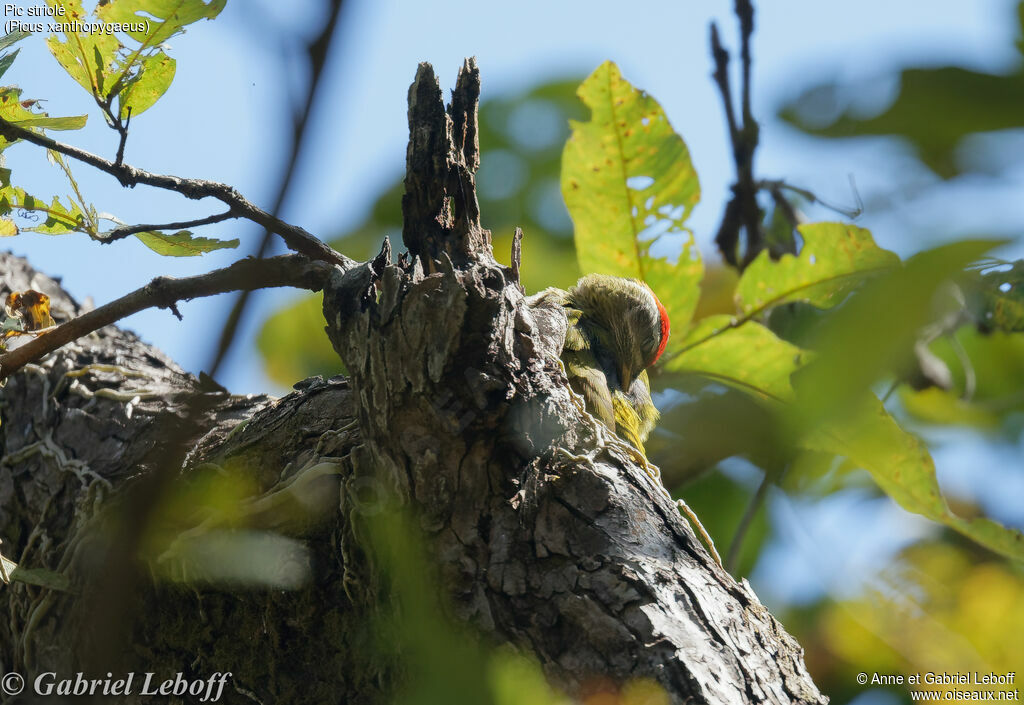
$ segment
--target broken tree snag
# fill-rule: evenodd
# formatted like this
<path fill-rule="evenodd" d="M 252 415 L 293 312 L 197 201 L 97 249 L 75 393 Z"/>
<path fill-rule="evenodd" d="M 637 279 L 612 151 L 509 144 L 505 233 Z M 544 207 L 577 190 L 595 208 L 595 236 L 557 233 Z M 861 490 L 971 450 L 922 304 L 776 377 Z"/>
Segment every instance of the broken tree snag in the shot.
<path fill-rule="evenodd" d="M 437 271 L 436 263 L 446 255 L 457 267 L 482 258 L 493 263 L 490 232 L 481 227 L 479 207 L 475 189 L 475 173 L 479 165 L 478 120 L 477 111 L 480 88 L 479 70 L 474 59 L 467 59 L 460 71 L 450 107 L 446 113 L 438 81 L 430 64 L 421 63 L 409 92 L 409 116 L 410 138 L 407 153 L 407 169 L 403 201 L 403 239 L 410 253 L 420 259 L 425 271 Z"/>
<path fill-rule="evenodd" d="M 475 114 L 480 81 L 472 60 L 464 66 L 447 115 L 432 67 L 422 64 L 409 95 L 410 137 L 403 234 L 413 258 L 391 263 L 387 246 L 375 263 L 335 274 L 325 289 L 324 308 L 330 338 L 350 373 L 360 441 L 350 454 L 353 470 L 342 486 L 344 519 L 359 528 L 359 513 L 344 509 L 356 486 L 373 486 L 416 519 L 453 615 L 474 625 L 491 640 L 511 643 L 537 656 L 551 680 L 577 696 L 600 684 L 623 685 L 639 678 L 660 683 L 672 703 L 825 703 L 805 669 L 801 648 L 763 607 L 746 583 L 737 583 L 709 555 L 670 499 L 639 463 L 638 454 L 587 413 L 570 390 L 558 359 L 567 329 L 564 310 L 528 308 L 513 271 L 494 263 L 486 232 L 480 229 L 472 171 L 478 161 Z"/>

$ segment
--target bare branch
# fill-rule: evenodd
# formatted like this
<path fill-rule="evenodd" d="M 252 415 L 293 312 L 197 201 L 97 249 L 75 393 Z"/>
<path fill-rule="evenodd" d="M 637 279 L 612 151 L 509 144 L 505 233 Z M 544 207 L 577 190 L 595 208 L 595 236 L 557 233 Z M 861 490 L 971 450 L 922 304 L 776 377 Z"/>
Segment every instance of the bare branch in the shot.
<path fill-rule="evenodd" d="M 159 230 L 173 230 L 183 229 L 216 223 L 239 217 L 238 213 L 233 208 L 222 213 L 192 220 L 160 224 L 143 224 L 128 226 L 119 226 L 97 239 L 106 244 L 113 242 L 138 233 Z"/>
<path fill-rule="evenodd" d="M 748 0 L 736 0 L 735 11 L 740 20 L 741 36 L 742 84 L 740 88 L 741 98 L 742 122 L 737 121 L 728 75 L 729 53 L 722 47 L 716 25 L 711 25 L 711 45 L 715 68 L 713 76 L 722 98 L 730 133 L 733 157 L 737 174 L 732 189 L 732 196 L 726 207 L 716 239 L 716 243 L 725 260 L 731 265 L 741 269 L 751 262 L 764 247 L 765 239 L 761 223 L 762 214 L 757 201 L 758 188 L 753 178 L 753 160 L 759 140 L 759 126 L 753 116 L 750 101 L 751 70 L 750 39 L 753 31 L 753 8 Z M 746 231 L 746 248 L 741 260 L 738 251 L 740 229 Z"/>
<path fill-rule="evenodd" d="M 224 268 L 201 275 L 184 278 L 158 277 L 145 286 L 118 299 L 75 318 L 15 349 L 0 356 L 0 380 L 5 379 L 26 364 L 36 360 L 66 344 L 135 313 L 151 307 L 173 308 L 177 302 L 233 291 L 274 287 L 294 287 L 316 291 L 321 289 L 335 268 L 300 255 L 287 255 L 266 259 L 244 259 Z"/>
<path fill-rule="evenodd" d="M 754 8 L 749 0 L 736 0 L 735 7 L 735 12 L 740 21 L 741 33 L 742 97 L 742 112 L 745 129 L 748 125 L 755 124 L 751 107 L 751 61 L 750 41 L 754 27 Z"/>
<path fill-rule="evenodd" d="M 247 200 L 234 188 L 225 184 L 206 180 L 184 178 L 168 175 L 154 174 L 125 163 L 118 164 L 76 147 L 61 143 L 53 139 L 0 118 L 0 134 L 11 141 L 21 139 L 45 148 L 51 149 L 112 175 L 124 186 L 131 187 L 141 184 L 172 191 L 194 200 L 210 197 L 217 199 L 237 211 L 239 217 L 246 218 L 280 235 L 289 248 L 314 260 L 328 262 L 347 268 L 354 262 L 338 252 L 300 227 L 289 224 L 259 208 Z"/>
<path fill-rule="evenodd" d="M 735 145 L 738 132 L 737 124 L 732 99 L 731 88 L 728 73 L 729 53 L 721 44 L 716 23 L 711 23 L 710 38 L 715 69 L 713 76 L 722 98 L 731 139 Z"/>

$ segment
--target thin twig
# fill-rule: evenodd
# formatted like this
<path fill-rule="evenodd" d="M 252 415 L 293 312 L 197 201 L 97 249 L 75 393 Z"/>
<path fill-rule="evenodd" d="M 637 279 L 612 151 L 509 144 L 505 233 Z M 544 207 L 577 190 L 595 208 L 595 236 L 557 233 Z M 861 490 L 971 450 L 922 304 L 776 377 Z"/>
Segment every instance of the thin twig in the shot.
<path fill-rule="evenodd" d="M 751 61 L 750 41 L 754 27 L 754 8 L 749 0 L 735 0 L 735 12 L 740 20 L 741 32 L 742 94 L 742 112 L 745 129 L 748 125 L 755 124 L 751 107 Z"/>
<path fill-rule="evenodd" d="M 727 571 L 734 574 L 736 569 L 736 565 L 744 539 L 757 513 L 763 504 L 770 486 L 780 480 L 785 468 L 775 472 L 766 469 L 764 476 L 755 493 L 751 499 L 738 525 L 727 554 L 725 565 Z"/>
<path fill-rule="evenodd" d="M 128 136 L 128 131 L 131 119 L 131 108 L 129 105 L 127 112 L 127 117 L 123 123 L 119 118 L 114 126 L 119 134 L 119 145 L 116 153 L 115 164 L 120 165 L 123 163 L 124 153 Z"/>
<path fill-rule="evenodd" d="M 194 200 L 210 197 L 219 200 L 238 212 L 239 217 L 248 219 L 280 235 L 289 248 L 314 260 L 329 262 L 348 268 L 352 261 L 303 229 L 287 223 L 259 208 L 246 199 L 234 188 L 222 183 L 199 179 L 193 179 L 152 173 L 124 163 L 118 164 L 76 147 L 59 142 L 49 137 L 0 118 L 0 135 L 11 141 L 22 139 L 38 146 L 53 150 L 94 167 L 117 178 L 124 187 L 132 187 L 141 184 L 175 192 Z"/>
<path fill-rule="evenodd" d="M 330 14 L 319 35 L 306 47 L 311 69 L 311 78 L 301 112 L 294 119 L 289 158 L 278 187 L 278 192 L 271 212 L 275 217 L 279 216 L 287 198 L 302 149 L 303 137 L 315 104 L 329 51 L 340 15 L 343 0 L 333 0 Z M 240 292 L 225 321 L 217 347 L 207 371 L 211 377 L 216 375 L 235 339 L 238 327 L 250 299 L 251 291 Z M 267 228 L 255 253 L 256 258 L 263 258 L 269 249 L 272 232 Z"/>
<path fill-rule="evenodd" d="M 224 268 L 201 275 L 184 278 L 158 277 L 143 287 L 109 303 L 79 316 L 28 342 L 0 356 L 0 380 L 5 379 L 26 364 L 34 361 L 66 344 L 135 313 L 151 307 L 173 308 L 178 301 L 208 296 L 237 290 L 289 286 L 317 291 L 321 289 L 335 268 L 300 255 L 287 255 L 266 259 L 244 259 Z"/>
<path fill-rule="evenodd" d="M 851 175 L 850 177 L 854 195 L 857 202 L 856 206 L 850 207 L 838 206 L 822 199 L 808 189 L 796 186 L 780 179 L 760 179 L 754 183 L 759 190 L 767 190 L 771 192 L 785 190 L 796 194 L 811 203 L 816 203 L 839 214 L 851 219 L 857 219 L 863 212 L 863 205 L 857 192 Z"/>
<path fill-rule="evenodd" d="M 712 22 L 710 34 L 713 58 L 715 65 L 713 77 L 719 89 L 723 102 L 731 139 L 734 145 L 738 137 L 738 131 L 734 108 L 732 102 L 732 96 L 728 71 L 729 56 L 728 52 L 721 44 L 716 24 Z"/>
<path fill-rule="evenodd" d="M 101 236 L 97 239 L 105 244 L 113 242 L 138 233 L 159 230 L 177 230 L 211 224 L 239 217 L 238 213 L 233 208 L 222 213 L 187 221 L 159 224 L 143 224 L 128 226 L 120 226 Z"/>

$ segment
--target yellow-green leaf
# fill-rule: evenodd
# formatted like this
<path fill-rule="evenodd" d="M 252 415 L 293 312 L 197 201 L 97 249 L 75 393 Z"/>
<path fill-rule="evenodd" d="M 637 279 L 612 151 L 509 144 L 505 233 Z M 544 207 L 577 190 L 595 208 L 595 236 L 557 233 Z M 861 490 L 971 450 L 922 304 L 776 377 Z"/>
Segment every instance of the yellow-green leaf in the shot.
<path fill-rule="evenodd" d="M 132 24 L 145 23 L 146 27 L 141 30 L 132 29 L 125 33 L 146 47 L 157 46 L 183 30 L 184 26 L 202 19 L 214 19 L 226 5 L 226 0 L 212 0 L 208 3 L 198 0 L 113 0 L 96 8 L 96 12 L 100 19 L 109 23 L 128 23 Z"/>
<path fill-rule="evenodd" d="M 867 277 L 890 270 L 899 265 L 898 255 L 877 246 L 868 230 L 841 223 L 817 223 L 799 226 L 799 231 L 803 239 L 803 246 L 798 256 L 786 254 L 774 262 L 767 251 L 762 251 L 744 272 L 736 288 L 736 301 L 742 315 L 751 315 L 769 307 L 796 301 L 804 301 L 820 308 L 828 308 L 840 302 L 849 291 Z"/>
<path fill-rule="evenodd" d="M 809 353 L 779 338 L 767 328 L 751 320 L 733 328 L 733 318 L 725 315 L 714 315 L 701 320 L 680 344 L 683 352 L 670 359 L 666 365 L 666 371 L 698 374 L 750 393 L 759 398 L 777 402 L 792 401 L 794 392 L 789 378 L 809 358 Z"/>
<path fill-rule="evenodd" d="M 37 127 L 58 130 L 75 130 L 83 128 L 87 121 L 87 115 L 56 117 L 51 117 L 40 114 L 32 117 L 19 120 L 11 120 L 9 121 L 22 127 Z"/>
<path fill-rule="evenodd" d="M 168 90 L 175 74 L 176 62 L 162 51 L 141 59 L 137 76 L 128 83 L 119 96 L 120 118 L 127 119 L 130 111 L 131 116 L 137 116 L 149 108 Z"/>
<path fill-rule="evenodd" d="M 950 527 L 993 551 L 1009 557 L 1024 561 L 1024 534 L 985 518 L 967 519 L 953 514 L 942 495 L 935 474 L 934 464 L 924 444 L 917 438 L 900 427 L 877 398 L 870 396 L 850 405 L 841 420 L 820 425 L 807 435 L 801 444 L 809 449 L 833 453 L 843 456 L 869 472 L 879 487 L 905 509 Z"/>
<path fill-rule="evenodd" d="M 49 235 L 61 235 L 73 232 L 88 232 L 88 220 L 85 213 L 73 200 L 69 199 L 69 205 L 64 206 L 56 195 L 49 204 L 44 201 L 29 194 L 22 188 L 15 186 L 9 186 L 0 190 L 0 214 L 7 213 L 14 209 L 37 213 L 45 217 L 41 224 L 22 229 Z"/>
<path fill-rule="evenodd" d="M 138 239 L 151 249 L 161 255 L 182 257 L 187 256 L 197 256 L 214 250 L 236 248 L 239 243 L 238 238 L 226 241 L 202 237 L 193 237 L 191 231 L 182 230 L 174 233 L 167 233 L 159 231 L 148 231 L 134 234 Z"/>
<path fill-rule="evenodd" d="M 624 80 L 615 64 L 607 61 L 582 83 L 577 93 L 592 113 L 588 122 L 571 121 L 572 132 L 563 151 L 561 184 L 563 195 L 574 223 L 577 257 L 582 272 L 598 272 L 646 280 L 660 297 L 677 329 L 677 341 L 692 317 L 698 298 L 703 267 L 684 222 L 699 198 L 699 183 L 684 142 L 673 130 L 662 108 L 653 98 Z M 673 244 L 682 241 L 682 252 L 677 261 L 651 254 L 652 245 L 665 236 L 673 237 Z"/>
<path fill-rule="evenodd" d="M 119 74 L 123 71 L 123 64 L 117 53 L 124 47 L 115 35 L 98 32 L 65 32 L 63 42 L 55 33 L 47 38 L 47 47 L 67 73 L 88 92 L 100 99 L 105 98 Z M 47 0 L 51 7 L 63 6 L 65 22 L 79 21 L 85 24 L 91 21 L 79 0 Z"/>
<path fill-rule="evenodd" d="M 22 101 L 22 91 L 14 87 L 5 87 L 0 90 L 0 117 L 12 124 L 27 128 L 35 127 L 62 130 L 79 129 L 86 124 L 87 116 L 51 117 L 46 112 L 35 112 L 30 108 L 38 103 L 34 101 Z M 5 138 L 0 138 L 0 150 L 17 140 L 9 141 Z"/>
<path fill-rule="evenodd" d="M 18 227 L 12 220 L 5 218 L 0 218 L 0 237 L 14 236 L 18 234 Z"/>

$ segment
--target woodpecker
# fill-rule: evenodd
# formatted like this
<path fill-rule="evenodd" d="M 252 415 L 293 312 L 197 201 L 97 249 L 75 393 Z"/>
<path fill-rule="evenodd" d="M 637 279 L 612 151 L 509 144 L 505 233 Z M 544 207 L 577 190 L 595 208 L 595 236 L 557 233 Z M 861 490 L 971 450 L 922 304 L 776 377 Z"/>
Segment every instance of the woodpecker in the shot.
<path fill-rule="evenodd" d="M 647 284 L 638 280 L 598 274 L 583 276 L 570 290 L 550 288 L 529 298 L 532 307 L 559 305 L 566 310 L 568 328 L 561 356 L 571 387 L 584 398 L 588 411 L 643 454 L 644 443 L 660 415 L 653 403 L 646 369 L 654 364 L 664 352 L 669 338 L 670 324 L 666 310 Z"/>

